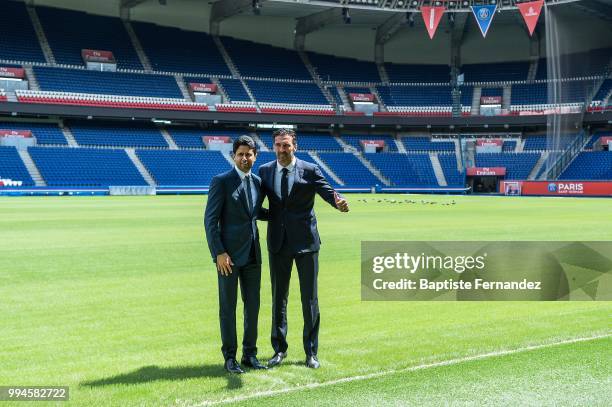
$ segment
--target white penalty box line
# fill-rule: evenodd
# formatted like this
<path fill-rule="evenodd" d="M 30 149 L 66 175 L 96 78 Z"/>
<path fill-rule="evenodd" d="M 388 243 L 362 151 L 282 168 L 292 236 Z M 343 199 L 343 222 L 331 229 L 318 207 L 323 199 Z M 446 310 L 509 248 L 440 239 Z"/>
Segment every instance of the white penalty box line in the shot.
<path fill-rule="evenodd" d="M 559 341 L 527 346 L 514 349 L 502 350 L 458 358 L 424 364 L 398 369 L 394 369 L 362 375 L 352 376 L 321 382 L 313 383 L 281 389 L 271 390 L 253 393 L 247 395 L 218 400 L 208 401 L 193 405 L 190 407 L 200 407 L 233 403 L 254 399 L 313 389 L 358 381 L 363 381 L 400 373 L 410 372 L 459 364 L 471 361 L 479 360 L 510 355 L 552 347 L 596 340 L 611 337 L 612 332 L 592 336 L 573 338 Z"/>

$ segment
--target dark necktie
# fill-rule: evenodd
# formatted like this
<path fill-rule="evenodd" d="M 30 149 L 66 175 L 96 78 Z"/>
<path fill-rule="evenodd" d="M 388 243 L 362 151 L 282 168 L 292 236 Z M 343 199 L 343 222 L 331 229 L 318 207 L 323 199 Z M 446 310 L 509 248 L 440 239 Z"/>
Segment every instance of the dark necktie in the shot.
<path fill-rule="evenodd" d="M 284 204 L 285 201 L 286 202 L 288 195 L 288 171 L 287 167 L 282 169 L 281 188 L 281 198 Z"/>
<path fill-rule="evenodd" d="M 250 214 L 253 212 L 252 203 L 253 202 L 252 197 L 251 186 L 250 177 L 251 176 L 247 175 L 245 176 L 246 186 L 247 208 L 248 208 Z"/>

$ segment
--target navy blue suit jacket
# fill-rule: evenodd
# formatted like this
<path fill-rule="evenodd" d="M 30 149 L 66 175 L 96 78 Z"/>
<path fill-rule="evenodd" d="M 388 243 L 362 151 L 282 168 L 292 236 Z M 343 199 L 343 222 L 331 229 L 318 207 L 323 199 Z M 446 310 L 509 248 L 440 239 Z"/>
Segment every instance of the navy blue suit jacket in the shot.
<path fill-rule="evenodd" d="M 214 261 L 216 261 L 216 256 L 227 251 L 235 266 L 240 267 L 248 263 L 251 247 L 254 241 L 257 262 L 261 265 L 261 252 L 259 242 L 259 236 L 256 222 L 264 196 L 261 189 L 261 179 L 252 173 L 252 180 L 258 193 L 258 198 L 253 213 L 249 213 L 246 201 L 246 192 L 243 182 L 234 167 L 229 171 L 218 175 L 213 178 L 209 187 L 208 200 L 206 205 L 204 221 L 206 236 L 209 248 Z"/>
<path fill-rule="evenodd" d="M 259 175 L 262 181 L 262 188 L 269 201 L 267 242 L 268 250 L 272 253 L 278 253 L 283 246 L 294 254 L 318 251 L 321 243 L 317 227 L 317 222 L 314 210 L 315 194 L 319 194 L 322 198 L 335 208 L 334 190 L 325 179 L 317 165 L 296 158 L 295 170 L 296 170 L 294 182 L 285 205 L 274 191 L 274 180 L 277 173 L 277 161 L 264 164 L 259 169 Z"/>

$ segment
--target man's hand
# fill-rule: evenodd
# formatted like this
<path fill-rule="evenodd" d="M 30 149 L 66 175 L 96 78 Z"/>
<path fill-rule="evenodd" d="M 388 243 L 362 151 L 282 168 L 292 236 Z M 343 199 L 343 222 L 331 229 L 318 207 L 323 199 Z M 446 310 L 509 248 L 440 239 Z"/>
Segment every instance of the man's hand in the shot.
<path fill-rule="evenodd" d="M 232 272 L 232 267 L 234 264 L 228 254 L 224 252 L 224 253 L 219 254 L 216 259 L 217 270 L 222 274 L 220 275 L 229 276 Z"/>
<path fill-rule="evenodd" d="M 336 207 L 342 212 L 348 212 L 349 210 L 348 203 L 345 198 L 340 197 L 334 190 L 334 196 Z"/>

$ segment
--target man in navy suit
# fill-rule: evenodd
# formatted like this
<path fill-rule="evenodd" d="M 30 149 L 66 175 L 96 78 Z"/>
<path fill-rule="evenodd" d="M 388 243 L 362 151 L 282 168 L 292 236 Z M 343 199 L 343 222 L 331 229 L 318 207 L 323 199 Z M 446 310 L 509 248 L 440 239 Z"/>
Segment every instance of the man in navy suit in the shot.
<path fill-rule="evenodd" d="M 267 243 L 269 255 L 273 307 L 271 341 L 275 353 L 268 363 L 269 368 L 281 363 L 286 356 L 288 345 L 286 340 L 287 330 L 287 303 L 292 264 L 296 263 L 300 285 L 301 300 L 304 323 L 303 332 L 303 344 L 306 355 L 306 365 L 311 368 L 318 368 L 320 364 L 317 357 L 318 345 L 318 335 L 320 319 L 317 290 L 318 260 L 320 241 L 313 205 L 316 193 L 332 206 L 343 212 L 348 212 L 348 202 L 336 193 L 323 176 L 318 166 L 296 158 L 297 138 L 293 130 L 282 129 L 274 132 L 274 150 L 278 160 L 260 166 L 259 173 L 262 180 L 262 188 L 269 201 L 269 210 Z"/>
<path fill-rule="evenodd" d="M 241 294 L 244 305 L 244 327 L 242 364 L 255 369 L 266 368 L 257 360 L 257 336 L 258 316 L 260 304 L 261 254 L 258 231 L 256 222 L 264 196 L 261 190 L 261 179 L 250 172 L 257 155 L 256 145 L 251 137 L 241 136 L 233 144 L 233 157 L 235 165 L 231 170 L 216 176 L 211 181 L 205 213 L 205 228 L 208 245 L 214 262 L 218 271 L 219 309 L 223 355 L 225 360 L 225 369 L 231 373 L 244 373 L 236 358 L 237 347 L 236 322 L 237 288 L 240 281 Z"/>

